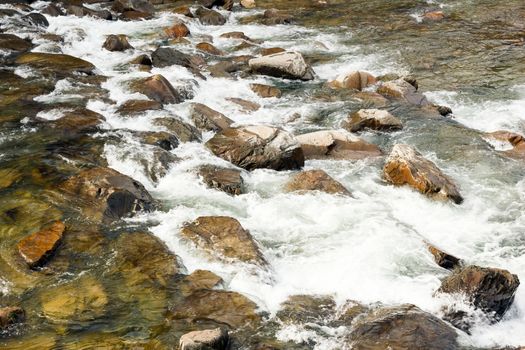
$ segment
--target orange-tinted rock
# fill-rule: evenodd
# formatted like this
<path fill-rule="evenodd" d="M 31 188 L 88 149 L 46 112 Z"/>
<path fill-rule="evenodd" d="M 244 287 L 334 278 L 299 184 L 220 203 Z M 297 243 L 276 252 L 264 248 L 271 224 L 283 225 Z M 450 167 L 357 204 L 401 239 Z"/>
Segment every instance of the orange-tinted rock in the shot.
<path fill-rule="evenodd" d="M 224 52 L 220 50 L 213 45 L 209 43 L 205 42 L 201 42 L 196 45 L 196 48 L 201 51 L 206 52 L 213 55 L 220 56 L 224 55 Z"/>
<path fill-rule="evenodd" d="M 354 71 L 347 74 L 340 75 L 334 80 L 328 83 L 331 88 L 338 89 L 349 89 L 362 90 L 371 85 L 375 84 L 377 81 L 375 77 L 371 74 L 367 72 L 359 71 Z"/>
<path fill-rule="evenodd" d="M 352 195 L 350 193 L 342 184 L 331 177 L 323 170 L 309 170 L 307 171 L 303 171 L 295 175 L 285 186 L 286 191 L 291 192 L 298 191 L 296 192 L 320 191 L 332 194 Z"/>
<path fill-rule="evenodd" d="M 449 199 L 458 204 L 462 203 L 463 199 L 453 181 L 446 175 L 432 162 L 423 157 L 422 155 L 409 145 L 397 144 L 393 148 L 385 163 L 384 169 L 384 173 L 386 180 L 395 185 L 408 185 L 422 193 L 434 198 L 445 199 Z"/>
<path fill-rule="evenodd" d="M 62 238 L 65 228 L 64 223 L 57 221 L 49 226 L 22 239 L 17 245 L 18 251 L 21 256 L 31 269 L 43 264 L 55 250 L 58 246 Z"/>
<path fill-rule="evenodd" d="M 433 255 L 435 262 L 441 267 L 450 270 L 452 270 L 461 265 L 461 260 L 453 255 L 447 253 L 433 245 L 427 244 L 429 252 Z"/>
<path fill-rule="evenodd" d="M 423 17 L 424 20 L 437 21 L 443 20 L 445 17 L 444 13 L 441 11 L 432 11 L 424 14 Z"/>
<path fill-rule="evenodd" d="M 164 31 L 168 37 L 173 38 L 181 38 L 190 35 L 190 31 L 186 25 L 184 23 L 180 22 L 181 23 L 177 23 L 170 27 L 169 28 L 165 28 Z"/>
<path fill-rule="evenodd" d="M 282 96 L 281 90 L 275 87 L 269 85 L 259 84 L 250 84 L 250 86 L 251 90 L 261 97 L 266 98 L 276 97 L 278 98 Z"/>

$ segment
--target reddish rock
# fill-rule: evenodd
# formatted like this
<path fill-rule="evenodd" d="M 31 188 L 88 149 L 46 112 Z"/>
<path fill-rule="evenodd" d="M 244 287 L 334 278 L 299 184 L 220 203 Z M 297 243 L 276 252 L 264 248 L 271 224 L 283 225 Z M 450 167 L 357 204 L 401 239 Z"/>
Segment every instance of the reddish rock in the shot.
<path fill-rule="evenodd" d="M 190 35 L 190 31 L 187 26 L 183 23 L 179 22 L 168 28 L 165 28 L 164 31 L 169 38 L 175 38 L 173 39 L 185 37 Z"/>
<path fill-rule="evenodd" d="M 435 21 L 439 21 L 444 19 L 445 17 L 444 13 L 441 11 L 432 11 L 424 14 L 423 17 L 424 20 Z"/>
<path fill-rule="evenodd" d="M 43 264 L 59 245 L 65 229 L 64 223 L 58 221 L 41 230 L 26 237 L 19 242 L 17 246 L 19 253 L 31 269 Z"/>

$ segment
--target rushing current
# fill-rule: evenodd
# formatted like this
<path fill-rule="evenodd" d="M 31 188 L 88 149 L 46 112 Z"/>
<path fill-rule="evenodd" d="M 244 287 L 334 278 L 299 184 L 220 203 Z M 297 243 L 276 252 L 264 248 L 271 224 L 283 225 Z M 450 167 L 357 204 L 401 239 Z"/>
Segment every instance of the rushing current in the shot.
<path fill-rule="evenodd" d="M 435 264 L 424 243 L 428 241 L 472 264 L 507 269 L 525 281 L 525 163 L 497 153 L 508 146 L 485 143 L 471 133 L 505 130 L 525 134 L 525 84 L 524 7 L 522 1 L 437 1 L 296 1 L 275 2 L 272 6 L 294 11 L 294 24 L 269 26 L 247 23 L 246 18 L 263 12 L 259 9 L 220 13 L 228 17 L 225 25 L 211 28 L 192 20 L 187 21 L 193 41 L 210 34 L 216 47 L 227 52 L 239 43 L 219 37 L 224 32 L 241 31 L 264 47 L 279 47 L 300 52 L 311 60 L 316 80 L 301 83 L 261 76 L 251 76 L 237 80 L 209 77 L 203 81 L 181 66 L 152 69 L 151 74 L 161 74 L 174 84 L 187 83 L 194 84 L 194 98 L 179 104 L 166 105 L 164 110 L 148 111 L 135 118 L 122 118 L 115 109 L 128 99 L 145 99 L 125 84 L 132 79 L 151 75 L 144 71 L 123 69 L 123 63 L 152 49 L 152 41 L 179 16 L 168 11 L 159 13 L 151 20 L 127 22 L 72 16 L 49 17 L 48 33 L 62 35 L 65 41 L 55 44 L 41 39 L 34 51 L 67 53 L 94 63 L 99 74 L 109 77 L 103 84 L 113 102 L 91 99 L 86 107 L 105 116 L 104 129 L 113 130 L 121 142 L 103 147 L 109 166 L 140 181 L 162 205 L 162 209 L 128 219 L 130 224 L 145 225 L 182 259 L 189 273 L 197 269 L 211 270 L 224 279 L 226 289 L 237 291 L 256 301 L 260 309 L 275 315 L 282 301 L 295 294 L 332 295 L 339 304 L 349 299 L 368 304 L 379 302 L 387 304 L 412 303 L 438 316 L 450 299 L 434 294 L 446 272 Z M 361 136 L 387 150 L 395 143 L 410 143 L 457 182 L 466 201 L 460 205 L 432 200 L 407 187 L 394 187 L 383 181 L 381 160 L 307 160 L 304 169 L 323 169 L 352 192 L 352 198 L 316 192 L 307 194 L 285 193 L 282 188 L 294 172 L 259 169 L 242 173 L 247 193 L 235 197 L 206 187 L 193 170 L 204 164 L 232 166 L 207 150 L 203 143 L 188 142 L 171 151 L 181 159 L 155 184 L 140 166 L 140 157 L 150 157 L 150 149 L 134 140 L 126 130 L 162 130 L 151 121 L 170 112 L 190 122 L 189 103 L 200 102 L 228 116 L 238 125 L 266 124 L 277 126 L 295 134 L 337 127 L 355 107 L 355 102 L 330 98 L 322 84 L 352 70 L 365 70 L 377 76 L 388 73 L 409 74 L 418 77 L 419 87 L 430 101 L 452 107 L 453 115 L 445 120 L 422 119 L 399 107 L 390 110 L 406 124 L 403 130 L 390 133 L 365 132 Z M 205 215 L 233 216 L 253 235 L 269 263 L 266 268 L 240 263 L 223 263 L 212 259 L 181 238 L 179 231 L 183 223 Z M 510 310 L 497 325 L 477 321 L 470 335 L 462 333 L 460 343 L 477 347 L 525 345 L 525 288 L 520 287 Z M 344 335 L 340 329 L 327 329 L 324 337 L 304 326 L 284 326 L 278 332 L 279 339 L 295 341 L 315 340 L 315 349 L 339 349 Z M 73 83 L 66 78 L 57 83 L 53 92 L 37 97 L 40 102 L 51 103 L 76 98 Z M 107 34 L 126 34 L 135 49 L 122 52 L 109 52 L 101 47 Z M 284 92 L 281 98 L 262 99 L 251 91 L 249 84 L 256 82 L 276 85 Z M 421 22 L 421 14 L 430 9 L 440 9 L 452 14 L 449 20 L 430 24 Z M 249 114 L 227 100 L 228 96 L 241 98 L 261 104 L 262 108 Z M 63 112 L 58 108 L 39 113 L 39 117 L 54 120 Z M 30 69 L 19 69 L 15 73 L 26 78 L 33 74 Z M 177 45 L 177 49 L 194 54 L 193 46 Z M 10 32 L 31 37 L 35 34 L 10 28 Z M 0 280 L 0 290 L 9 290 L 9 284 Z M 209 131 L 203 135 L 204 142 L 214 135 Z M 236 53 L 251 54 L 250 47 Z M 31 6 L 44 7 L 44 1 Z M 509 29 L 505 38 L 502 27 Z M 272 4 L 266 0 L 257 5 Z"/>

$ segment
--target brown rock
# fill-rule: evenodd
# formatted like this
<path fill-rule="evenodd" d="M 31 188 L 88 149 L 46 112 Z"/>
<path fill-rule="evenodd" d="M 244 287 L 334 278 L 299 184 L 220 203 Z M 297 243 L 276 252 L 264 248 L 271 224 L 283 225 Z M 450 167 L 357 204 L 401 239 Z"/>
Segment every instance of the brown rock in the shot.
<path fill-rule="evenodd" d="M 240 0 L 240 5 L 245 8 L 250 9 L 254 8 L 256 7 L 256 3 L 255 0 Z"/>
<path fill-rule="evenodd" d="M 195 331 L 187 333 L 182 336 L 179 341 L 179 350 L 196 350 L 207 349 L 226 350 L 229 346 L 229 338 L 228 331 L 220 328 L 212 329 L 199 331 Z"/>
<path fill-rule="evenodd" d="M 421 106 L 425 106 L 429 105 L 429 103 L 425 96 L 416 90 L 418 89 L 404 79 L 398 79 L 391 81 L 383 82 L 378 88 L 377 92 L 385 96 L 400 99 L 405 101 L 409 103 Z"/>
<path fill-rule="evenodd" d="M 516 133 L 505 131 L 496 131 L 486 134 L 486 136 L 488 139 L 506 144 L 513 148 L 508 150 L 502 151 L 505 155 L 514 158 L 521 159 L 525 159 L 525 138 L 521 135 Z"/>
<path fill-rule="evenodd" d="M 154 120 L 153 123 L 155 125 L 161 126 L 165 128 L 170 132 L 174 134 L 181 142 L 200 142 L 202 139 L 202 134 L 198 129 L 191 125 L 183 121 L 177 117 L 166 117 L 164 118 L 159 118 Z"/>
<path fill-rule="evenodd" d="M 65 225 L 62 222 L 58 221 L 41 230 L 26 237 L 19 242 L 17 246 L 19 253 L 31 269 L 42 265 L 56 249 L 60 243 L 65 229 Z"/>
<path fill-rule="evenodd" d="M 188 28 L 184 23 L 180 22 L 179 22 L 168 28 L 165 28 L 164 31 L 169 38 L 180 38 L 185 37 L 190 35 L 190 32 Z"/>
<path fill-rule="evenodd" d="M 217 132 L 228 128 L 235 122 L 221 113 L 212 109 L 207 106 L 203 104 L 197 103 L 192 103 L 190 106 L 190 114 L 193 121 L 198 128 L 209 131 L 213 131 Z"/>
<path fill-rule="evenodd" d="M 273 47 L 271 48 L 262 48 L 261 51 L 261 55 L 263 56 L 267 56 L 279 53 L 285 52 L 286 50 L 282 48 L 277 47 Z"/>
<path fill-rule="evenodd" d="M 244 183 L 241 175 L 241 171 L 234 169 L 219 167 L 211 165 L 206 165 L 200 167 L 198 171 L 199 176 L 201 177 L 203 181 L 208 187 L 217 189 L 232 195 L 240 195 L 243 191 L 243 185 Z"/>
<path fill-rule="evenodd" d="M 441 199 L 449 199 L 457 204 L 461 204 L 463 199 L 453 181 L 446 175 L 432 162 L 426 159 L 412 147 L 408 145 L 397 144 L 393 147 L 392 151 L 386 160 L 384 168 L 384 174 L 387 181 L 395 185 L 401 186 L 407 184 L 420 192 L 429 196 Z"/>
<path fill-rule="evenodd" d="M 299 135 L 296 137 L 300 144 L 306 158 L 307 159 L 349 159 L 354 160 L 380 156 L 383 152 L 375 145 L 368 143 L 361 139 L 351 134 L 336 130 L 325 130 Z"/>
<path fill-rule="evenodd" d="M 334 80 L 328 83 L 329 86 L 335 89 L 353 89 L 361 91 L 367 87 L 376 83 L 377 79 L 371 74 L 367 72 L 361 71 L 354 71 L 347 74 L 343 74 L 339 76 Z"/>
<path fill-rule="evenodd" d="M 92 74 L 95 68 L 93 64 L 79 58 L 68 55 L 60 54 L 41 53 L 33 52 L 28 52 L 17 57 L 15 61 L 18 64 L 25 64 L 38 69 L 42 69 L 56 72 L 69 73 L 79 73 Z"/>
<path fill-rule="evenodd" d="M 250 86 L 251 90 L 261 97 L 265 98 L 269 98 L 274 97 L 280 98 L 282 94 L 280 89 L 277 88 L 269 85 L 259 84 L 250 84 Z"/>
<path fill-rule="evenodd" d="M 0 309 L 0 329 L 3 329 L 9 326 L 14 324 L 23 322 L 25 319 L 25 312 L 22 308 L 18 307 L 4 307 Z"/>
<path fill-rule="evenodd" d="M 213 55 L 219 56 L 223 56 L 224 54 L 224 52 L 216 48 L 216 47 L 209 43 L 203 42 L 196 44 L 196 48 L 201 51 L 206 52 Z"/>
<path fill-rule="evenodd" d="M 112 6 L 112 10 L 116 12 L 121 13 L 128 11 L 135 11 L 147 13 L 151 14 L 155 12 L 153 5 L 149 1 L 145 0 L 115 0 Z"/>
<path fill-rule="evenodd" d="M 434 21 L 439 21 L 444 19 L 445 17 L 444 13 L 441 11 L 430 11 L 432 12 L 427 12 L 423 15 L 423 19 L 425 20 Z"/>
<path fill-rule="evenodd" d="M 81 6 L 71 5 L 66 8 L 66 13 L 69 15 L 73 15 L 79 17 L 83 17 L 87 16 L 92 17 L 108 20 L 112 20 L 112 15 L 110 11 L 106 10 L 101 10 L 99 11 L 90 9 L 84 6 Z"/>
<path fill-rule="evenodd" d="M 264 12 L 263 17 L 262 23 L 266 25 L 288 24 L 292 22 L 292 17 L 286 13 L 282 11 L 275 9 L 269 9 Z"/>
<path fill-rule="evenodd" d="M 124 51 L 130 49 L 134 49 L 132 48 L 134 47 L 129 44 L 127 36 L 122 34 L 118 34 L 120 35 L 109 35 L 103 45 L 103 49 L 104 48 L 109 51 Z"/>
<path fill-rule="evenodd" d="M 231 98 L 226 98 L 227 101 L 234 103 L 238 105 L 242 108 L 243 111 L 248 112 L 253 112 L 258 110 L 261 106 L 258 104 L 254 102 L 246 100 L 240 98 L 236 98 L 230 97 Z"/>
<path fill-rule="evenodd" d="M 0 49 L 16 51 L 20 52 L 29 50 L 32 46 L 31 41 L 29 40 L 25 40 L 17 36 L 12 34 L 8 34 L 0 33 Z"/>
<path fill-rule="evenodd" d="M 199 290 L 203 290 L 212 289 L 216 287 L 222 283 L 223 279 L 210 271 L 204 270 L 196 270 L 187 276 L 186 275 L 179 285 L 184 296 L 188 296 Z"/>
<path fill-rule="evenodd" d="M 388 112 L 389 111 L 374 109 L 361 109 L 350 116 L 347 120 L 343 122 L 342 127 L 352 132 L 361 131 L 365 129 L 369 129 L 386 131 L 391 130 L 398 130 L 402 128 L 402 124 L 400 120 Z"/>
<path fill-rule="evenodd" d="M 218 12 L 213 10 L 207 9 L 203 7 L 198 7 L 194 14 L 197 19 L 199 19 L 200 22 L 205 25 L 224 25 L 226 22 L 226 18 Z"/>
<path fill-rule="evenodd" d="M 461 260 L 452 255 L 445 252 L 433 245 L 427 244 L 429 252 L 433 255 L 435 262 L 441 267 L 450 270 L 452 270 L 460 266 Z"/>
<path fill-rule="evenodd" d="M 332 319 L 335 313 L 336 304 L 333 298 L 328 296 L 292 295 L 286 301 L 282 303 L 279 310 L 276 315 L 280 320 L 286 323 L 319 323 L 320 321 Z"/>
<path fill-rule="evenodd" d="M 243 40 L 248 41 L 254 41 L 252 40 L 242 32 L 238 31 L 235 32 L 230 32 L 224 33 L 219 36 L 222 38 L 227 38 Z"/>
<path fill-rule="evenodd" d="M 236 219 L 230 217 L 220 216 L 209 216 L 207 217 L 199 217 L 194 222 L 185 224 L 181 230 L 181 234 L 205 250 L 211 253 L 219 253 L 222 259 L 230 259 L 262 265 L 266 264 L 265 260 L 249 231 L 245 230 Z"/>
<path fill-rule="evenodd" d="M 157 146 L 167 151 L 177 148 L 179 144 L 179 141 L 176 136 L 168 132 L 164 131 L 140 131 L 135 133 L 141 140 L 145 144 Z"/>
<path fill-rule="evenodd" d="M 126 116 L 145 112 L 149 110 L 158 110 L 162 109 L 162 105 L 160 102 L 148 100 L 129 100 L 125 102 L 117 109 L 117 113 L 122 114 L 120 115 Z"/>
<path fill-rule="evenodd" d="M 300 191 L 298 192 L 313 191 L 321 191 L 332 194 L 336 194 L 351 195 L 351 193 L 340 183 L 331 177 L 325 172 L 322 170 L 311 170 L 300 172 L 293 177 L 291 181 L 286 184 L 285 188 L 287 192 Z"/>
<path fill-rule="evenodd" d="M 142 54 L 129 61 L 130 64 L 134 64 L 146 66 L 152 66 L 152 62 L 150 57 L 149 56 L 145 54 Z"/>
<path fill-rule="evenodd" d="M 285 170 L 298 169 L 304 165 L 304 156 L 303 151 L 295 138 L 287 132 L 281 129 L 262 125 L 223 129 L 205 144 L 214 154 L 233 163 L 238 166 L 248 170 L 260 168 L 265 168 L 277 170 Z"/>
<path fill-rule="evenodd" d="M 141 93 L 145 95 L 149 98 L 163 104 L 179 103 L 183 101 L 182 97 L 179 93 L 171 84 L 168 80 L 161 75 L 155 75 L 148 78 L 139 80 L 134 82 L 133 86 L 136 91 Z"/>
<path fill-rule="evenodd" d="M 152 14 L 147 12 L 137 11 L 129 10 L 131 11 L 125 11 L 118 16 L 119 20 L 127 21 L 144 20 L 153 18 Z"/>
<path fill-rule="evenodd" d="M 189 6 L 182 5 L 182 6 L 177 7 L 171 12 L 178 14 L 183 15 L 192 19 L 193 15 Z"/>

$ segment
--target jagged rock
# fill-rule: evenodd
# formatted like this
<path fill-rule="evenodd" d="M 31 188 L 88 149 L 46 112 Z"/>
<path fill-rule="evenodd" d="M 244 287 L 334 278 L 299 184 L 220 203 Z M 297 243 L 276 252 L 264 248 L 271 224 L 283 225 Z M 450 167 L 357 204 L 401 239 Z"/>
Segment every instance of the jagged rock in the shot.
<path fill-rule="evenodd" d="M 21 64 L 25 64 L 35 68 L 57 72 L 74 73 L 79 73 L 92 74 L 95 68 L 93 64 L 82 59 L 68 55 L 62 54 L 55 54 L 35 52 L 28 52 L 17 57 L 14 63 Z"/>
<path fill-rule="evenodd" d="M 175 118 L 168 117 L 164 118 L 159 118 L 154 120 L 152 124 L 164 127 L 170 132 L 174 134 L 182 142 L 200 142 L 202 139 L 202 134 L 198 129 L 176 117 Z"/>
<path fill-rule="evenodd" d="M 495 268 L 487 268 L 471 265 L 454 271 L 452 274 L 443 280 L 438 292 L 450 294 L 453 293 L 459 293 L 467 296 L 468 300 L 476 307 L 487 313 L 492 314 L 497 321 L 501 318 L 512 304 L 517 289 L 520 283 L 517 275 L 511 274 L 509 271 Z"/>
<path fill-rule="evenodd" d="M 231 98 L 226 98 L 227 101 L 234 103 L 241 107 L 241 109 L 245 112 L 253 112 L 258 110 L 261 106 L 258 104 L 254 102 L 246 100 L 239 98 L 233 98 L 229 97 Z"/>
<path fill-rule="evenodd" d="M 211 329 L 199 331 L 195 331 L 187 333 L 182 336 L 179 341 L 179 346 L 180 350 L 200 350 L 205 349 L 224 350 L 228 349 L 229 345 L 229 337 L 227 329 L 215 328 L 217 329 Z"/>
<path fill-rule="evenodd" d="M 183 23 L 179 22 L 168 28 L 164 29 L 164 31 L 169 38 L 181 38 L 190 35 L 190 31 L 187 26 Z"/>
<path fill-rule="evenodd" d="M 375 145 L 368 143 L 361 139 L 351 134 L 342 131 L 334 130 L 324 130 L 296 136 L 303 150 L 306 159 L 349 159 L 354 160 L 380 156 L 383 152 Z"/>
<path fill-rule="evenodd" d="M 190 223 L 186 223 L 181 230 L 182 235 L 210 253 L 219 253 L 221 258 L 226 260 L 231 259 L 262 265 L 266 264 L 265 260 L 249 231 L 245 230 L 237 220 L 233 218 L 224 216 L 207 216 L 198 218 Z"/>
<path fill-rule="evenodd" d="M 115 0 L 111 9 L 116 12 L 121 13 L 128 11 L 134 11 L 151 14 L 155 12 L 153 5 L 149 1 L 143 0 Z"/>
<path fill-rule="evenodd" d="M 297 192 L 316 191 L 320 191 L 332 194 L 336 194 L 351 195 L 351 193 L 340 183 L 331 177 L 325 172 L 322 170 L 309 170 L 300 172 L 293 177 L 285 186 L 286 191 L 290 192 L 299 191 Z"/>
<path fill-rule="evenodd" d="M 383 170 L 386 180 L 391 183 L 399 186 L 407 184 L 422 193 L 432 197 L 443 199 L 449 199 L 457 204 L 461 204 L 463 199 L 458 189 L 452 180 L 446 175 L 432 162 L 426 159 L 412 147 L 408 145 L 398 144 L 393 147 L 392 151 L 386 160 L 385 165 Z"/>
<path fill-rule="evenodd" d="M 139 182 L 110 168 L 93 168 L 81 172 L 65 181 L 61 186 L 65 192 L 74 196 L 80 200 L 80 206 L 87 215 L 96 219 L 102 219 L 106 221 L 112 221 L 135 212 L 143 210 L 148 211 L 154 208 L 153 198 Z"/>
<path fill-rule="evenodd" d="M 245 8 L 250 9 L 254 8 L 256 7 L 256 3 L 255 0 L 240 0 L 240 5 Z"/>
<path fill-rule="evenodd" d="M 421 106 L 425 106 L 429 105 L 429 103 L 425 96 L 416 90 L 418 89 L 404 79 L 398 79 L 396 80 L 383 82 L 379 87 L 377 91 L 379 93 L 386 96 L 403 100 L 409 103 Z"/>
<path fill-rule="evenodd" d="M 162 131 L 140 131 L 134 133 L 140 138 L 143 143 L 151 145 L 157 146 L 167 151 L 169 151 L 178 147 L 179 141 L 176 136 L 168 132 Z"/>
<path fill-rule="evenodd" d="M 118 34 L 120 35 L 109 35 L 103 45 L 103 49 L 104 48 L 109 51 L 124 51 L 129 49 L 133 49 L 133 46 L 131 46 L 126 35 Z"/>
<path fill-rule="evenodd" d="M 402 128 L 402 124 L 400 120 L 387 111 L 375 109 L 362 109 L 350 115 L 347 120 L 343 122 L 342 127 L 352 132 L 361 131 L 365 129 L 382 130 L 398 130 Z"/>
<path fill-rule="evenodd" d="M 57 221 L 49 226 L 22 239 L 17 246 L 19 254 L 31 269 L 42 265 L 53 253 L 60 243 L 65 229 L 64 223 Z"/>
<path fill-rule="evenodd" d="M 211 165 L 201 166 L 198 170 L 199 175 L 203 181 L 208 187 L 217 189 L 232 195 L 240 195 L 243 191 L 243 180 L 241 175 L 241 171 L 234 169 L 225 168 Z"/>
<path fill-rule="evenodd" d="M 421 310 L 413 305 L 403 305 L 395 307 L 383 307 L 376 310 L 365 317 L 357 319 L 352 325 L 352 329 L 348 339 L 348 344 L 352 349 L 359 350 L 382 349 L 400 349 L 451 350 L 460 349 L 456 340 L 457 334 L 454 329 L 438 318 L 428 313 Z"/>
<path fill-rule="evenodd" d="M 66 13 L 69 15 L 73 15 L 79 17 L 89 16 L 103 19 L 107 20 L 111 20 L 112 19 L 112 15 L 110 11 L 106 10 L 96 11 L 97 10 L 92 10 L 84 6 L 81 6 L 71 5 L 66 8 Z"/>
<path fill-rule="evenodd" d="M 224 52 L 220 50 L 213 45 L 209 43 L 203 42 L 196 44 L 196 48 L 201 51 L 211 54 L 211 55 L 222 56 L 224 55 Z"/>
<path fill-rule="evenodd" d="M 0 33 L 0 49 L 9 50 L 20 52 L 29 50 L 32 46 L 31 41 L 29 40 L 25 40 L 17 36 L 12 34 L 8 34 Z"/>
<path fill-rule="evenodd" d="M 0 309 L 0 330 L 4 329 L 11 325 L 24 322 L 25 318 L 25 312 L 22 308 L 18 307 L 4 307 Z"/>
<path fill-rule="evenodd" d="M 126 116 L 140 113 L 145 112 L 149 110 L 161 110 L 163 106 L 160 102 L 156 101 L 146 100 L 128 100 L 121 105 L 117 110 L 117 113 L 122 114 L 120 115 Z"/>
<path fill-rule="evenodd" d="M 252 59 L 249 62 L 250 68 L 255 72 L 260 74 L 283 78 L 305 80 L 313 80 L 315 74 L 311 66 L 307 64 L 302 55 L 297 52 L 283 52 L 274 54 Z"/>
<path fill-rule="evenodd" d="M 460 259 L 452 255 L 445 252 L 433 245 L 427 244 L 429 252 L 433 255 L 435 262 L 441 267 L 449 270 L 453 270 L 458 267 L 462 264 Z"/>
<path fill-rule="evenodd" d="M 261 97 L 265 98 L 269 98 L 274 97 L 280 98 L 282 94 L 280 89 L 277 88 L 269 85 L 259 84 L 250 84 L 250 86 L 251 90 Z"/>
<path fill-rule="evenodd" d="M 203 104 L 197 103 L 192 103 L 190 107 L 190 111 L 191 117 L 196 126 L 201 129 L 209 131 L 213 131 L 217 132 L 228 128 L 235 122 L 221 113 L 212 109 L 207 106 Z"/>
<path fill-rule="evenodd" d="M 132 85 L 133 85 L 134 90 L 145 95 L 149 98 L 160 103 L 166 104 L 177 103 L 181 103 L 184 99 L 181 95 L 171 84 L 167 79 L 162 76 L 163 75 L 158 74 L 147 78 L 134 81 Z"/>
<path fill-rule="evenodd" d="M 367 72 L 361 71 L 352 71 L 352 72 L 338 76 L 335 80 L 329 82 L 328 85 L 335 89 L 353 89 L 361 91 L 367 87 L 376 83 L 377 79 L 371 74 Z"/>
<path fill-rule="evenodd" d="M 303 151 L 295 138 L 287 132 L 278 128 L 260 125 L 258 126 L 248 126 L 224 129 L 207 142 L 206 145 L 214 154 L 233 163 L 238 166 L 248 170 L 260 168 L 265 168 L 277 170 L 288 170 L 301 168 L 304 164 L 304 156 Z"/>
<path fill-rule="evenodd" d="M 195 16 L 202 24 L 207 25 L 224 25 L 226 22 L 226 18 L 222 15 L 216 11 L 204 8 L 205 7 L 199 7 L 194 13 Z"/>

